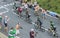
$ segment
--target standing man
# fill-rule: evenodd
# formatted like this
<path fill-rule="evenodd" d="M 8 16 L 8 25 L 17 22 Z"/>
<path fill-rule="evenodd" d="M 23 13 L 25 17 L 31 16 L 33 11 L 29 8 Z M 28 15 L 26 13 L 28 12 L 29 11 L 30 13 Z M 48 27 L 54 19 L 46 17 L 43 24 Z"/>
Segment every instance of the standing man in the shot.
<path fill-rule="evenodd" d="M 20 26 L 19 22 L 16 26 L 16 35 L 19 35 L 20 33 L 19 29 L 20 31 Z"/>
<path fill-rule="evenodd" d="M 46 19 L 46 15 L 47 11 L 46 9 L 42 9 L 42 15 L 43 19 Z"/>
<path fill-rule="evenodd" d="M 25 8 L 26 11 L 28 8 L 28 6 L 27 1 L 24 6 Z"/>
<path fill-rule="evenodd" d="M 15 38 L 16 30 L 16 28 L 15 30 L 12 26 L 11 28 L 8 35 L 9 35 L 8 38 Z"/>
<path fill-rule="evenodd" d="M 8 24 L 8 20 L 9 22 L 8 16 L 5 16 L 4 19 L 5 31 L 7 31 L 8 27 L 7 28 Z"/>
<path fill-rule="evenodd" d="M 39 16 L 39 13 L 38 12 L 40 8 L 39 5 L 35 5 L 34 9 L 35 9 L 34 15 L 35 14 L 37 16 Z"/>
<path fill-rule="evenodd" d="M 20 29 L 22 29 L 22 28 L 19 22 L 18 22 L 16 26 L 16 38 L 20 38 Z"/>

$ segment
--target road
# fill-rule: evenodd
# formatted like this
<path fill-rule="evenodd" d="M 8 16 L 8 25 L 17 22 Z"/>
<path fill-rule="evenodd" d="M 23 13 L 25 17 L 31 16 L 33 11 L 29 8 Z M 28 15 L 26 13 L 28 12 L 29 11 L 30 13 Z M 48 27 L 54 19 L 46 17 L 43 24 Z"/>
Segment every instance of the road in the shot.
<path fill-rule="evenodd" d="M 10 20 L 9 20 L 9 22 L 8 22 L 8 28 L 10 30 L 11 27 L 14 27 L 14 29 L 17 23 L 20 22 L 20 24 L 23 27 L 23 29 L 20 29 L 20 36 L 21 38 L 29 38 L 29 33 L 31 28 L 34 28 L 34 25 L 32 24 L 27 23 L 26 21 L 25 22 L 23 18 L 19 18 L 18 15 L 15 14 L 13 11 L 13 3 L 14 1 L 11 2 L 11 0 L 7 1 L 7 3 L 6 2 L 1 2 L 0 6 L 3 6 L 0 8 L 0 13 L 2 13 L 3 15 L 7 15 L 9 17 Z M 55 18 L 46 15 L 46 19 L 45 20 L 41 18 L 41 21 L 43 22 L 43 25 L 45 28 L 49 28 L 50 23 L 49 22 L 51 20 L 54 22 L 54 24 L 57 27 L 57 31 L 59 35 L 60 36 L 60 20 L 59 19 L 55 19 Z M 37 35 L 35 38 L 53 38 L 53 36 L 50 35 L 50 34 L 47 33 L 47 31 L 43 32 L 42 31 L 36 30 L 39 33 Z M 34 16 L 34 14 L 33 15 L 34 11 L 32 9 L 29 9 L 29 12 L 31 14 L 31 18 L 33 20 L 34 23 L 36 21 L 36 19 L 38 17 Z M 4 32 L 4 29 L 3 29 L 4 28 L 4 24 L 1 32 L 8 36 L 8 33 Z M 26 13 L 23 11 L 23 14 Z M 8 6 L 7 4 L 9 4 Z M 10 5 L 11 3 L 12 5 Z M 40 16 L 41 17 L 41 16 Z M 54 37 L 55 38 L 55 37 Z M 59 37 L 60 38 L 60 37 Z"/>

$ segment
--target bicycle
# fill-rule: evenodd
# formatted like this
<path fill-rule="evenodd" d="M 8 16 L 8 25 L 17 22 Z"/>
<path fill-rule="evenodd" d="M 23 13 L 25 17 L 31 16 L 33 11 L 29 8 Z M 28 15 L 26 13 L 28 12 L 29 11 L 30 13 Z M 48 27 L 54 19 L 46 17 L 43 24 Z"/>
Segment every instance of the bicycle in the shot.
<path fill-rule="evenodd" d="M 39 31 L 45 32 L 45 27 L 41 26 L 42 25 L 37 25 L 36 22 L 31 24 L 34 24 L 34 27 L 36 30 L 39 29 Z"/>
<path fill-rule="evenodd" d="M 57 31 L 51 30 L 53 29 L 48 29 L 48 32 L 51 33 L 52 33 L 53 37 L 57 37 L 58 38 L 58 34 Z"/>

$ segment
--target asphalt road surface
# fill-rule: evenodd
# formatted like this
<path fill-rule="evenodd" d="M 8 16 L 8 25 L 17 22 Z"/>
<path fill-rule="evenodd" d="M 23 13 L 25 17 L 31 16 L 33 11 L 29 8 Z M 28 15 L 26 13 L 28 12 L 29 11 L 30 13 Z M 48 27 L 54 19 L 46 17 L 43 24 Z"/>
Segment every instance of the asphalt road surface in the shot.
<path fill-rule="evenodd" d="M 29 38 L 29 33 L 31 28 L 34 28 L 34 25 L 32 24 L 30 24 L 25 21 L 24 22 L 24 18 L 19 18 L 18 15 L 16 15 L 13 11 L 13 2 L 15 1 L 11 0 L 7 0 L 6 2 L 1 1 L 3 2 L 0 1 L 1 2 L 0 5 L 0 13 L 2 13 L 2 15 L 5 15 L 9 17 L 8 28 L 9 29 L 12 27 L 16 28 L 15 27 L 18 22 L 20 22 L 20 24 L 23 28 L 24 29 L 20 29 L 20 37 L 23 38 Z M 41 18 L 43 17 L 40 16 L 41 20 L 43 23 L 43 25 L 46 29 L 49 28 L 50 23 L 49 22 L 51 19 L 54 23 L 54 24 L 57 28 L 57 33 L 59 34 L 59 38 L 60 38 L 60 20 L 46 15 L 46 19 L 45 20 Z M 36 37 L 34 38 L 56 38 L 51 35 L 47 33 L 49 32 L 46 31 L 44 32 L 38 30 L 35 31 L 38 32 Z M 32 14 L 35 12 L 31 9 L 29 9 L 29 13 L 31 14 L 31 18 L 33 21 L 34 22 L 35 22 L 37 17 L 33 15 L 35 14 Z M 8 33 L 4 32 L 4 24 L 1 32 L 8 36 Z M 24 14 L 26 12 L 23 11 L 22 13 Z M 7 6 L 7 4 L 8 4 L 8 5 Z"/>

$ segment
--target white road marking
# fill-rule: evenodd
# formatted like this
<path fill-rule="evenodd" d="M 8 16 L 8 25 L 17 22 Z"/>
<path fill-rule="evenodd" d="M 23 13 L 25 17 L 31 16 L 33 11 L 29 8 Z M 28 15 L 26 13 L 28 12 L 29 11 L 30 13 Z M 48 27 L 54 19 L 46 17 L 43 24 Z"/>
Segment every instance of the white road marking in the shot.
<path fill-rule="evenodd" d="M 16 15 L 19 16 L 19 15 L 14 12 L 12 13 Z"/>
<path fill-rule="evenodd" d="M 6 7 L 12 5 L 14 5 L 14 2 L 12 3 L 1 6 L 0 5 L 0 9 L 2 7 Z M 20 2 L 15 2 L 18 3 Z"/>
<path fill-rule="evenodd" d="M 49 30 L 43 27 L 40 27 L 46 31 L 47 31 Z M 34 25 L 38 25 L 33 22 L 32 23 Z"/>
<path fill-rule="evenodd" d="M 6 13 L 10 10 L 7 8 L 6 9 L 7 6 L 14 5 L 14 2 L 12 3 L 1 6 L 0 5 L 0 9 L 4 8 L 8 11 L 2 12 L 0 14 L 2 14 Z M 16 15 L 18 14 L 13 13 Z M 20 2 L 15 2 L 18 3 Z"/>
<path fill-rule="evenodd" d="M 14 12 L 14 9 L 12 9 L 13 14 L 18 15 L 16 16 L 20 16 Z"/>
<path fill-rule="evenodd" d="M 7 10 L 8 11 L 0 12 L 0 16 L 1 15 L 8 12 L 10 10 L 8 8 L 1 6 L 3 7 L 0 7 L 1 10 L 3 8 Z"/>
<path fill-rule="evenodd" d="M 14 4 L 15 3 L 11 3 L 9 4 L 5 4 L 7 5 L 0 6 L 0 9 L 4 8 L 5 9 L 8 11 L 0 12 L 0 16 L 1 15 L 8 12 L 10 10 L 7 8 L 6 7 Z"/>

